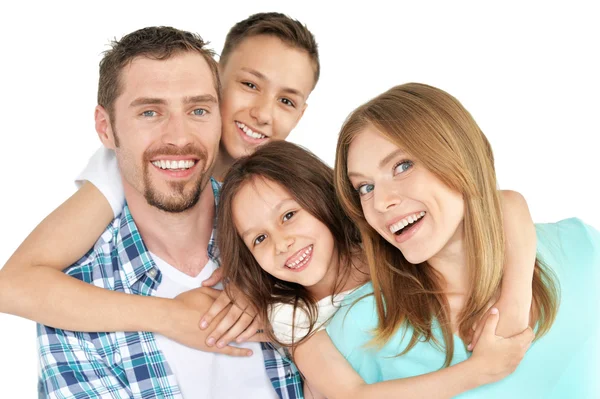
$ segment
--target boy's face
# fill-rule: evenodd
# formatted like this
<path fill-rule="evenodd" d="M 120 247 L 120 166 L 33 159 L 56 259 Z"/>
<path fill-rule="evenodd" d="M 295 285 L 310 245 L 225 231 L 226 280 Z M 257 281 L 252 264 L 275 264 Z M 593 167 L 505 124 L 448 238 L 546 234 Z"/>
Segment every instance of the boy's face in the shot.
<path fill-rule="evenodd" d="M 314 65 L 307 52 L 290 46 L 274 36 L 259 35 L 246 38 L 231 52 L 226 65 L 220 67 L 223 90 L 221 109 L 222 125 L 221 151 L 235 159 L 251 153 L 260 145 L 270 140 L 284 140 L 299 121 L 307 105 L 306 101 L 314 85 Z"/>

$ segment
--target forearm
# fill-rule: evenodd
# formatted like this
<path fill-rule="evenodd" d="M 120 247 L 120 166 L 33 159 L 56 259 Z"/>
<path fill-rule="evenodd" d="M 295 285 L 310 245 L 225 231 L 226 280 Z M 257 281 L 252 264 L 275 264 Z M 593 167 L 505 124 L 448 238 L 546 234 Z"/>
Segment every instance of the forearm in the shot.
<path fill-rule="evenodd" d="M 126 294 L 97 287 L 83 282 L 54 269 L 38 266 L 24 269 L 0 270 L 0 311 L 29 319 L 53 327 L 67 330 L 88 332 L 97 331 L 109 332 L 118 331 L 148 331 L 157 332 L 164 325 L 170 311 L 169 300 L 165 299 Z"/>
<path fill-rule="evenodd" d="M 470 361 L 465 361 L 438 371 L 414 377 L 391 380 L 372 384 L 363 383 L 355 387 L 349 397 L 358 399 L 367 398 L 382 398 L 397 397 L 437 399 L 447 398 L 451 398 L 468 390 L 473 389 L 485 383 Z"/>
<path fill-rule="evenodd" d="M 296 364 L 310 385 L 329 399 L 366 398 L 384 398 L 397 397 L 420 398 L 450 398 L 485 383 L 484 377 L 475 361 L 470 359 L 439 371 L 419 376 L 393 380 L 371 384 L 366 384 L 362 378 L 336 348 L 325 332 L 318 332 L 295 350 L 294 355 Z"/>

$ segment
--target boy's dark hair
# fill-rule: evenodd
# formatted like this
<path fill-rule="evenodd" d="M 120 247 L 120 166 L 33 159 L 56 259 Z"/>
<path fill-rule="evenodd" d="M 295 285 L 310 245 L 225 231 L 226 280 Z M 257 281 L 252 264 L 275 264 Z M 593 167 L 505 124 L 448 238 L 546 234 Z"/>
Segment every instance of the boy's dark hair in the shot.
<path fill-rule="evenodd" d="M 215 53 L 205 46 L 209 45 L 199 35 L 169 27 L 148 27 L 133 32 L 126 35 L 119 40 L 115 40 L 110 43 L 111 48 L 104 52 L 104 56 L 100 63 L 100 69 L 98 89 L 98 104 L 104 107 L 112 118 L 114 114 L 114 102 L 123 90 L 120 80 L 121 72 L 134 58 L 141 56 L 157 60 L 165 60 L 176 54 L 183 52 L 196 52 L 203 56 L 211 70 L 217 95 L 220 96 L 220 84 L 217 64 L 214 58 Z"/>
<path fill-rule="evenodd" d="M 238 23 L 232 27 L 227 35 L 220 59 L 222 66 L 226 65 L 228 58 L 233 50 L 246 38 L 259 35 L 269 35 L 277 37 L 285 43 L 293 47 L 307 52 L 314 65 L 314 86 L 317 82 L 320 74 L 320 65 L 318 51 L 318 46 L 313 35 L 304 24 L 281 13 L 269 12 L 271 13 L 257 13 Z"/>

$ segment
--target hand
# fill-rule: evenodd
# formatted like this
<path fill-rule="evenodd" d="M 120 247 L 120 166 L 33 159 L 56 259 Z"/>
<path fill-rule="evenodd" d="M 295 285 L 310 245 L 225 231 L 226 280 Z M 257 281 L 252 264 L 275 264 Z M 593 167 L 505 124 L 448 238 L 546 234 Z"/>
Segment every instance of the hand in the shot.
<path fill-rule="evenodd" d="M 531 301 L 523 303 L 519 303 L 514 299 L 507 299 L 501 296 L 499 300 L 484 315 L 480 321 L 472 326 L 473 334 L 471 342 L 467 348 L 470 352 L 474 349 L 483 331 L 484 324 L 482 321 L 487 319 L 490 314 L 491 309 L 495 308 L 502 312 L 502 319 L 499 323 L 496 332 L 499 336 L 506 337 L 511 336 L 522 331 L 529 326 L 530 316 Z"/>
<path fill-rule="evenodd" d="M 205 287 L 213 287 L 221 282 L 223 278 L 223 269 L 219 267 L 212 273 L 210 277 L 202 282 L 202 286 Z"/>
<path fill-rule="evenodd" d="M 489 383 L 498 381 L 513 372 L 519 364 L 533 341 L 534 334 L 531 328 L 527 327 L 523 332 L 508 338 L 504 338 L 495 334 L 499 319 L 499 310 L 492 307 L 483 326 L 483 330 L 478 344 L 474 350 L 472 357 L 468 360 L 477 364 L 476 370 L 484 375 L 484 383 Z"/>
<path fill-rule="evenodd" d="M 200 321 L 200 328 L 203 330 L 214 324 L 213 321 L 215 316 L 222 313 L 224 309 L 229 308 L 227 314 L 213 330 L 205 342 L 209 346 L 216 344 L 219 349 L 228 345 L 234 338 L 237 343 L 244 342 L 254 336 L 257 332 L 263 328 L 262 324 L 256 316 L 257 312 L 254 307 L 250 304 L 242 293 L 233 286 L 229 286 L 234 300 L 230 298 L 225 291 L 222 291 L 210 308 Z"/>
<path fill-rule="evenodd" d="M 174 298 L 171 303 L 173 305 L 168 317 L 166 331 L 159 331 L 165 336 L 187 346 L 207 352 L 212 352 L 221 353 L 232 356 L 252 356 L 252 350 L 230 346 L 217 347 L 205 345 L 205 340 L 214 328 L 210 327 L 204 331 L 198 328 L 197 321 L 201 316 L 203 312 L 210 307 L 215 300 L 220 295 L 221 291 L 208 288 L 198 288 L 183 293 Z M 219 321 L 224 318 L 230 307 L 230 306 L 223 308 L 223 312 L 219 313 L 214 320 Z"/>

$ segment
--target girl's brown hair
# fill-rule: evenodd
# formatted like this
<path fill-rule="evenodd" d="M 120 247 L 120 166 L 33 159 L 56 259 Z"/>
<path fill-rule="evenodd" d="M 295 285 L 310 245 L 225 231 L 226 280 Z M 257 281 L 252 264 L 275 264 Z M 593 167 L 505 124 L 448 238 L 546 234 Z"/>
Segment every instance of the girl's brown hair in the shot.
<path fill-rule="evenodd" d="M 239 235 L 233 220 L 232 201 L 241 188 L 257 179 L 261 179 L 278 184 L 289 192 L 302 208 L 327 226 L 333 236 L 338 259 L 335 272 L 338 277 L 334 290 L 334 294 L 339 292 L 349 278 L 353 259 L 360 244 L 360 235 L 358 230 L 342 210 L 336 197 L 333 182 L 333 171 L 317 157 L 308 151 L 294 144 L 283 141 L 274 141 L 258 148 L 254 153 L 235 162 L 225 177 L 218 209 L 217 240 L 220 251 L 224 277 L 247 296 L 258 311 L 262 320 L 269 321 L 269 311 L 274 304 L 281 303 L 294 305 L 294 311 L 305 311 L 309 317 L 310 327 L 308 337 L 315 327 L 317 313 L 316 301 L 303 286 L 278 279 L 264 271 L 257 262 Z M 269 329 L 266 333 L 272 341 L 278 341 Z M 293 346 L 303 341 L 299 339 Z"/>
<path fill-rule="evenodd" d="M 414 330 L 409 345 L 401 354 L 406 353 L 421 339 L 428 340 L 446 350 L 445 367 L 450 364 L 454 350 L 447 302 L 441 288 L 441 276 L 426 263 L 418 265 L 410 264 L 397 249 L 382 238 L 365 220 L 360 200 L 347 175 L 348 150 L 353 139 L 367 127 L 372 126 L 389 140 L 413 156 L 447 186 L 463 195 L 465 205 L 463 225 L 470 278 L 471 293 L 458 320 L 460 337 L 469 337 L 471 327 L 484 313 L 490 300 L 498 294 L 503 273 L 504 255 L 504 233 L 492 151 L 490 144 L 468 111 L 454 97 L 439 89 L 416 82 L 394 87 L 355 110 L 343 125 L 338 142 L 336 156 L 335 187 L 343 208 L 360 229 L 373 284 L 379 320 L 373 343 L 381 345 L 388 341 L 403 324 L 412 326 Z M 558 287 L 550 269 L 536 259 L 533 283 L 533 299 L 538 317 L 537 339 L 547 332 L 554 320 L 558 306 Z M 433 336 L 432 323 L 435 319 L 441 324 L 444 346 Z"/>

